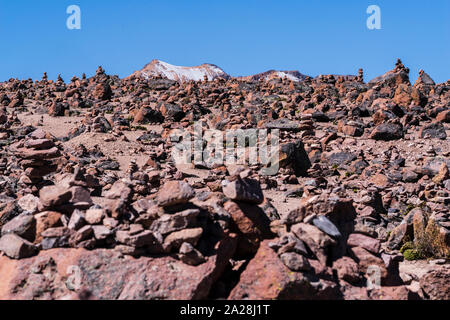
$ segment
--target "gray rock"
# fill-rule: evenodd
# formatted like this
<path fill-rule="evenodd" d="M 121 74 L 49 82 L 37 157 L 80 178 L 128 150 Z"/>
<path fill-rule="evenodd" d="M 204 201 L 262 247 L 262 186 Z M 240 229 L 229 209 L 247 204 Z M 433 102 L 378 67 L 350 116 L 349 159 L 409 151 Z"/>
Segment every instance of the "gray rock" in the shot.
<path fill-rule="evenodd" d="M 28 194 L 18 200 L 18 204 L 23 210 L 28 212 L 33 213 L 37 212 L 39 203 L 39 198 L 31 194 Z"/>
<path fill-rule="evenodd" d="M 100 240 L 104 240 L 114 233 L 108 227 L 101 225 L 94 225 L 96 226 L 92 226 L 94 233 L 95 239 Z"/>
<path fill-rule="evenodd" d="M 206 262 L 206 260 L 204 256 L 189 243 L 183 243 L 180 248 L 178 256 L 180 260 L 184 263 L 189 265 L 196 266 Z"/>
<path fill-rule="evenodd" d="M 296 132 L 300 131 L 300 123 L 296 121 L 292 121 L 284 118 L 279 118 L 281 119 L 274 120 L 267 123 L 266 123 L 265 127 L 268 129 L 278 129 L 282 131 L 289 131 Z"/>
<path fill-rule="evenodd" d="M 330 165 L 337 165 L 348 164 L 355 160 L 357 158 L 356 154 L 350 152 L 340 151 L 335 151 L 325 155 Z"/>
<path fill-rule="evenodd" d="M 157 241 L 154 235 L 151 231 L 147 230 L 140 233 L 133 235 L 128 231 L 117 231 L 115 236 L 117 241 L 125 245 L 133 247 L 140 248 L 153 245 Z"/>
<path fill-rule="evenodd" d="M 280 259 L 286 267 L 287 267 L 292 271 L 307 271 L 311 269 L 311 267 L 307 259 L 303 256 L 299 254 L 293 252 L 289 252 L 287 253 L 283 253 L 280 257 Z"/>
<path fill-rule="evenodd" d="M 167 207 L 180 204 L 184 204 L 186 203 L 195 196 L 195 192 L 189 184 L 183 181 L 169 181 L 164 184 L 160 189 L 157 196 L 157 204 L 164 207 Z"/>
<path fill-rule="evenodd" d="M 439 122 L 434 122 L 421 128 L 420 132 L 420 136 L 421 138 L 425 138 L 427 137 L 440 139 L 444 140 L 448 137 L 447 136 L 445 128 L 443 124 Z"/>
<path fill-rule="evenodd" d="M 154 221 L 150 228 L 151 231 L 158 232 L 162 235 L 165 235 L 175 231 L 178 231 L 186 228 L 195 226 L 195 224 L 197 217 L 200 212 L 198 209 L 190 209 L 184 211 L 173 214 L 166 214 Z"/>
<path fill-rule="evenodd" d="M 68 224 L 68 228 L 74 230 L 78 230 L 83 227 L 86 223 L 84 214 L 82 211 L 76 210 L 72 213 L 72 214 Z"/>
<path fill-rule="evenodd" d="M 69 243 L 69 237 L 67 236 L 63 236 L 61 237 L 54 237 L 44 238 L 41 243 L 41 249 L 44 250 L 48 250 L 57 248 L 61 248 L 68 247 Z"/>
<path fill-rule="evenodd" d="M 237 179 L 231 182 L 226 180 L 222 181 L 223 192 L 227 198 L 237 201 L 240 201 L 257 204 L 261 204 L 264 200 L 264 196 L 262 190 L 258 181 L 251 179 L 246 178 L 246 179 L 237 178 Z"/>
<path fill-rule="evenodd" d="M 35 255 L 38 251 L 37 247 L 30 242 L 14 234 L 6 234 L 0 238 L 0 251 L 4 252 L 7 256 L 13 259 L 21 259 L 30 257 Z"/>
<path fill-rule="evenodd" d="M 403 138 L 404 134 L 402 125 L 393 123 L 384 123 L 379 125 L 374 129 L 370 135 L 370 138 L 376 140 L 388 141 L 393 140 L 397 140 Z"/>
<path fill-rule="evenodd" d="M 29 241 L 34 241 L 36 232 L 36 221 L 33 215 L 23 214 L 16 217 L 4 225 L 1 230 L 1 234 L 3 235 L 11 233 L 15 234 Z"/>
<path fill-rule="evenodd" d="M 340 232 L 337 228 L 327 217 L 323 216 L 318 216 L 312 220 L 312 223 L 318 228 L 322 231 L 331 236 L 335 238 L 339 238 L 342 236 Z"/>

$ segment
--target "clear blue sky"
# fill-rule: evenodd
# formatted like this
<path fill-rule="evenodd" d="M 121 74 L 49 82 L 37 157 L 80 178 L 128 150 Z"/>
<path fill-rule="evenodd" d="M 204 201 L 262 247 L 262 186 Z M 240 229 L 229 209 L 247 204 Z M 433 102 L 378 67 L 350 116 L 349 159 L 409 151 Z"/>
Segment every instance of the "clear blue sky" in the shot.
<path fill-rule="evenodd" d="M 12 77 L 40 79 L 45 70 L 53 80 L 59 72 L 67 82 L 73 75 L 94 74 L 98 65 L 102 65 L 108 73 L 125 77 L 155 58 L 177 65 L 196 65 L 207 62 L 216 64 L 233 76 L 253 74 L 271 69 L 296 70 L 309 75 L 330 74 L 356 74 L 359 67 L 365 68 L 366 81 L 393 68 L 396 58 L 401 57 L 405 65 L 411 68 L 411 81 L 415 82 L 419 69 L 425 69 L 437 83 L 450 79 L 450 0 L 370 0 L 327 1 L 323 0 L 157 0 L 38 0 L 0 0 L 0 82 Z M 68 30 L 66 8 L 73 4 L 80 5 L 82 12 L 82 30 Z M 382 30 L 368 31 L 366 7 L 373 4 L 381 7 Z"/>

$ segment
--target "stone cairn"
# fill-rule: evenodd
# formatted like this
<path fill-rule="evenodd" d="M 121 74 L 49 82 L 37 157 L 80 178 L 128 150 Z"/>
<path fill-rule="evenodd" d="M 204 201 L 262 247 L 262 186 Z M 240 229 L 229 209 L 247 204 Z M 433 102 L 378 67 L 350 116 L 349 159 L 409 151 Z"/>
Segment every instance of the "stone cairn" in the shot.
<path fill-rule="evenodd" d="M 42 130 L 38 129 L 31 134 L 30 137 L 18 143 L 15 149 L 17 157 L 21 159 L 19 163 L 24 172 L 20 179 L 21 182 L 27 185 L 37 185 L 43 182 L 45 176 L 56 171 L 57 169 L 57 165 L 54 160 L 62 155 L 59 150 L 55 145 L 54 141 L 49 134 Z"/>

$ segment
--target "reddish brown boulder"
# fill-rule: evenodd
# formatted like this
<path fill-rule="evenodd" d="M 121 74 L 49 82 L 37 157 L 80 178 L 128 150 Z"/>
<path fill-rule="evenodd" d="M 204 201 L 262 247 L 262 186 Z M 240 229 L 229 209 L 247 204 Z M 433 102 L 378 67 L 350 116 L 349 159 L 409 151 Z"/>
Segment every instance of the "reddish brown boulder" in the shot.
<path fill-rule="evenodd" d="M 383 285 L 388 276 L 388 272 L 384 262 L 382 259 L 372 254 L 368 251 L 360 247 L 355 247 L 351 249 L 351 252 L 356 259 L 359 266 L 359 270 L 368 276 L 370 276 L 373 272 L 378 273 L 374 276 L 379 277 L 380 282 L 381 280 L 381 285 Z"/>
<path fill-rule="evenodd" d="M 260 186 L 259 182 L 255 180 L 246 178 L 246 179 L 237 178 L 237 179 L 231 182 L 224 180 L 222 183 L 223 192 L 225 196 L 232 200 L 245 202 L 257 204 L 261 204 L 264 200 L 264 196 Z"/>
<path fill-rule="evenodd" d="M 397 140 L 403 138 L 404 135 L 403 128 L 400 124 L 390 123 L 384 123 L 379 125 L 371 132 L 370 137 L 371 139 L 384 141 Z"/>
<path fill-rule="evenodd" d="M 447 264 L 437 269 L 430 271 L 424 276 L 420 278 L 420 284 L 427 297 L 433 300 L 450 300 L 450 268 Z"/>
<path fill-rule="evenodd" d="M 410 291 L 405 287 L 407 286 L 396 286 L 394 287 L 384 286 L 377 289 L 375 289 L 370 292 L 370 296 L 372 300 L 409 300 L 410 298 Z"/>
<path fill-rule="evenodd" d="M 238 253 L 243 255 L 255 253 L 257 250 L 260 242 L 266 239 L 272 238 L 273 234 L 270 230 L 270 221 L 261 209 L 257 205 L 252 205 L 241 202 L 227 201 L 224 206 L 225 210 L 230 213 L 238 234 L 240 236 L 240 240 L 238 244 Z"/>
<path fill-rule="evenodd" d="M 136 259 L 126 256 L 112 250 L 103 250 L 87 251 L 83 249 L 54 249 L 42 252 L 36 257 L 17 261 L 0 256 L 0 273 L 2 277 L 0 284 L 0 300 L 14 299 L 21 300 L 42 299 L 47 300 L 69 298 L 76 292 L 87 291 L 96 299 L 143 300 L 167 299 L 172 300 L 194 300 L 207 298 L 212 285 L 219 277 L 233 254 L 235 246 L 235 239 L 231 237 L 225 239 L 219 243 L 215 254 L 208 257 L 206 262 L 196 267 L 187 265 L 171 257 L 155 258 L 143 257 Z"/>
<path fill-rule="evenodd" d="M 169 181 L 161 187 L 158 193 L 157 197 L 157 201 L 158 205 L 166 207 L 181 204 L 187 203 L 190 199 L 194 197 L 195 193 L 193 189 L 191 188 L 189 184 L 183 181 Z"/>
<path fill-rule="evenodd" d="M 110 86 L 106 83 L 101 83 L 96 86 L 96 87 L 93 94 L 95 99 L 103 100 L 107 100 L 111 98 L 112 94 L 112 91 Z"/>
<path fill-rule="evenodd" d="M 38 252 L 37 247 L 30 242 L 20 237 L 15 234 L 6 234 L 0 238 L 0 252 L 2 252 L 7 256 L 13 259 L 21 259 L 33 256 Z M 0 273 L 2 276 L 2 280 L 0 283 L 3 282 L 3 273 Z"/>
<path fill-rule="evenodd" d="M 338 299 L 339 295 L 337 291 L 337 287 L 335 283 L 321 279 L 319 285 L 313 287 L 305 274 L 297 272 L 293 272 L 287 267 L 283 263 L 278 257 L 276 252 L 269 247 L 269 242 L 268 240 L 261 243 L 260 247 L 256 255 L 250 262 L 245 270 L 241 275 L 239 282 L 229 295 L 229 299 L 234 300 L 248 299 L 251 300 L 271 300 L 275 299 L 288 300 L 294 299 L 301 300 Z"/>
<path fill-rule="evenodd" d="M 52 148 L 47 150 L 36 150 L 24 148 L 18 149 L 18 156 L 24 159 L 31 159 L 38 160 L 51 159 L 56 158 L 61 156 L 60 150 L 55 147 Z"/>
<path fill-rule="evenodd" d="M 450 123 L 450 110 L 446 110 L 441 112 L 436 116 L 436 120 L 442 122 Z"/>
<path fill-rule="evenodd" d="M 354 233 L 349 236 L 347 243 L 349 247 L 356 247 L 358 246 L 363 248 L 374 254 L 378 254 L 378 253 L 380 249 L 380 241 L 378 240 L 362 234 Z"/>
<path fill-rule="evenodd" d="M 357 263 L 352 259 L 348 257 L 343 257 L 333 263 L 333 269 L 336 270 L 338 278 L 346 281 L 352 283 L 359 282 L 361 279 L 359 272 L 359 268 Z"/>
<path fill-rule="evenodd" d="M 68 189 L 62 186 L 58 186 L 49 186 L 45 187 L 40 190 L 40 201 L 42 205 L 46 208 L 50 208 L 56 206 L 61 205 L 69 201 L 72 196 L 72 192 Z"/>
<path fill-rule="evenodd" d="M 36 223 L 36 236 L 35 243 L 37 243 L 41 242 L 43 238 L 42 239 L 41 233 L 50 228 L 63 226 L 62 225 L 61 220 L 62 215 L 58 212 L 50 211 L 45 211 L 35 215 Z"/>

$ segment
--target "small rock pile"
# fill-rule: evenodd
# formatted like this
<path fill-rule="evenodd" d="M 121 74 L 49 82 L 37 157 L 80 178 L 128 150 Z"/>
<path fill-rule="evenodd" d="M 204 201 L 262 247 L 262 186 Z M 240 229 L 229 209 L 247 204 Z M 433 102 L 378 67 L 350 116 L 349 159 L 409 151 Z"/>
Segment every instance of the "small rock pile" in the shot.
<path fill-rule="evenodd" d="M 38 129 L 31 134 L 30 137 L 13 146 L 16 156 L 21 159 L 19 163 L 22 168 L 23 168 L 24 172 L 20 180 L 23 183 L 30 186 L 36 186 L 43 182 L 43 178 L 57 170 L 57 166 L 56 159 L 61 157 L 61 152 L 55 144 L 54 139 L 47 133 L 42 130 Z"/>

